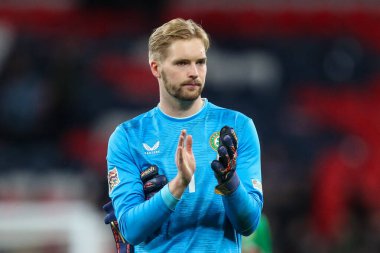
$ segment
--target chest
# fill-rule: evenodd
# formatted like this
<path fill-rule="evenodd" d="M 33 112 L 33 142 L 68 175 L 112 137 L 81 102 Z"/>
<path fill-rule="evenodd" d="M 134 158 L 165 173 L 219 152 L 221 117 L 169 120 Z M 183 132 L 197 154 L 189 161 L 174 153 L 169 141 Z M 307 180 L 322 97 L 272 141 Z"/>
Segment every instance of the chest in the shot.
<path fill-rule="evenodd" d="M 204 121 L 200 121 L 179 125 L 162 125 L 159 127 L 155 127 L 144 129 L 138 139 L 142 142 L 133 144 L 133 152 L 139 167 L 141 169 L 153 164 L 158 166 L 160 174 L 164 174 L 168 179 L 170 181 L 177 173 L 177 169 L 175 161 L 176 152 L 178 145 L 179 136 L 182 129 L 186 129 L 188 135 L 192 135 L 193 139 L 193 143 L 192 147 L 196 162 L 196 172 L 195 176 L 198 181 L 213 177 L 213 173 L 210 166 L 211 162 L 217 157 L 216 149 L 218 145 L 219 137 L 219 132 L 220 126 L 211 125 Z"/>

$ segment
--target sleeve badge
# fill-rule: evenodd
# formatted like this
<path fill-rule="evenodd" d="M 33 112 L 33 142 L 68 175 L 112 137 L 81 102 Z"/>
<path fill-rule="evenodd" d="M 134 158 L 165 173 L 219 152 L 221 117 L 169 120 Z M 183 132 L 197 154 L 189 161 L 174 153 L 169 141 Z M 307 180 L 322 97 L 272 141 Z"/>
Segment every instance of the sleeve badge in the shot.
<path fill-rule="evenodd" d="M 114 188 L 118 185 L 119 185 L 120 181 L 119 177 L 118 176 L 118 172 L 116 167 L 113 168 L 113 169 L 108 172 L 108 179 L 109 193 L 111 193 Z"/>
<path fill-rule="evenodd" d="M 263 193 L 262 184 L 261 182 L 255 179 L 251 179 L 252 184 L 254 189 L 258 190 L 259 192 Z"/>

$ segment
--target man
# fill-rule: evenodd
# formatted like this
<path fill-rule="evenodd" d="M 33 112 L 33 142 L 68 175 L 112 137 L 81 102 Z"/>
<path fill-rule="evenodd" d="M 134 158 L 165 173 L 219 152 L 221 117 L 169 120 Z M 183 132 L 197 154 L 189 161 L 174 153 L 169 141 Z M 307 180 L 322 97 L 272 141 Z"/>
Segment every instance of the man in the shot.
<path fill-rule="evenodd" d="M 107 158 L 109 190 L 120 230 L 126 241 L 135 246 L 135 252 L 241 252 L 241 235 L 249 235 L 255 230 L 260 218 L 263 202 L 261 182 L 260 147 L 256 129 L 251 119 L 241 113 L 216 106 L 200 95 L 204 87 L 207 69 L 207 61 L 206 52 L 209 47 L 209 38 L 205 31 L 195 22 L 178 18 L 170 21 L 155 30 L 149 38 L 149 62 L 151 71 L 158 81 L 160 98 L 159 104 L 151 110 L 119 125 L 110 137 Z M 166 176 L 169 183 L 147 201 L 144 193 L 145 186 L 139 175 L 152 165 L 156 166 L 160 174 Z"/>

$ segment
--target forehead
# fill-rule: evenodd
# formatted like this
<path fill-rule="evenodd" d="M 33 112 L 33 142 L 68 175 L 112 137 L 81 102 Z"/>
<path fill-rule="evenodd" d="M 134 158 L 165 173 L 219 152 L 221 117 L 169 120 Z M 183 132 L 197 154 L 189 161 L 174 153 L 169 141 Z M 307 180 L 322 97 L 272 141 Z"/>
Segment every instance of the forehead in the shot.
<path fill-rule="evenodd" d="M 168 47 L 167 52 L 167 58 L 168 60 L 177 59 L 196 59 L 205 58 L 206 56 L 206 52 L 205 47 L 201 39 L 195 38 L 188 40 L 177 40 L 175 41 Z"/>

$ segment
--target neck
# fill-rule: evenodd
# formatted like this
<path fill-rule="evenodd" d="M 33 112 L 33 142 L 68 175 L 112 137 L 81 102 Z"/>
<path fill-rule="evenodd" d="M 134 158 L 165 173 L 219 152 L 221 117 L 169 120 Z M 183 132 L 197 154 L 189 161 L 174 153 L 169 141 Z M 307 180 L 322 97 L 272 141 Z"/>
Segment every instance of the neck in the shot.
<path fill-rule="evenodd" d="M 193 115 L 200 111 L 203 106 L 204 102 L 202 98 L 200 97 L 193 101 L 181 101 L 177 100 L 173 101 L 170 104 L 168 101 L 162 100 L 160 101 L 159 105 L 158 105 L 163 112 L 171 117 L 182 118 L 188 117 Z"/>

